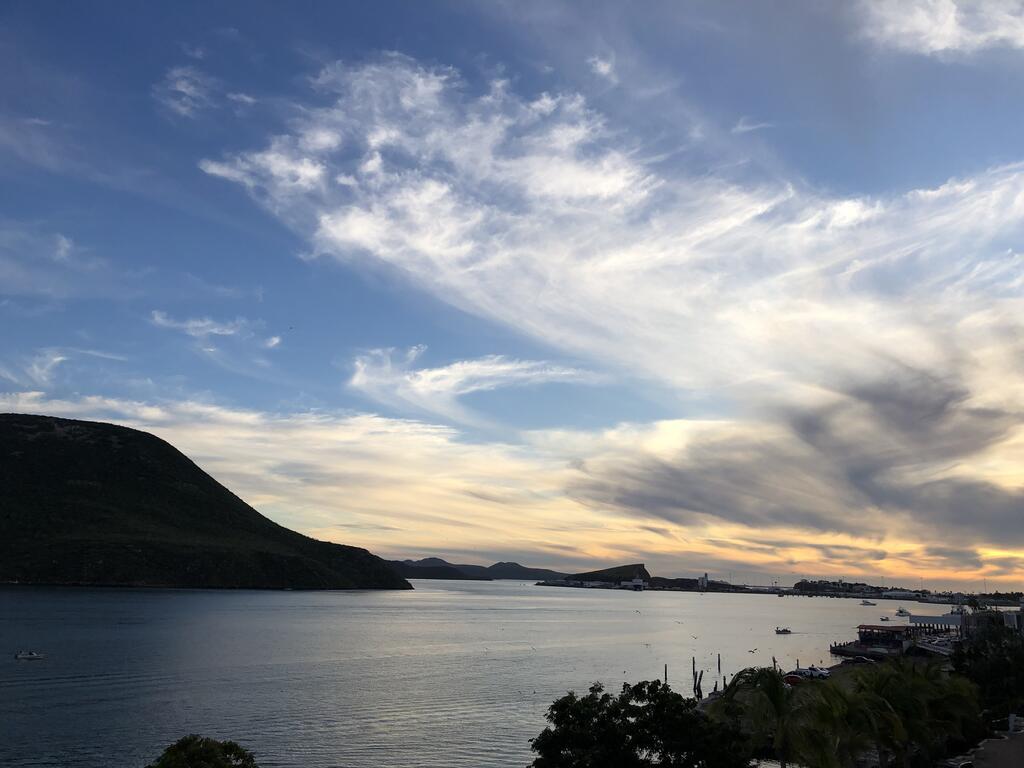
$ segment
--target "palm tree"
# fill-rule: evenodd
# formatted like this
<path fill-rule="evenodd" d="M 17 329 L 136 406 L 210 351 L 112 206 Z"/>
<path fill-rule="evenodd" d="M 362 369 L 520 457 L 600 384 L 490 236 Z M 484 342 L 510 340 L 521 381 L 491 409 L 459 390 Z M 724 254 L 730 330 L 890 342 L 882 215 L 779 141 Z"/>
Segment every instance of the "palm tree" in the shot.
<path fill-rule="evenodd" d="M 869 713 L 868 721 L 872 726 L 872 734 L 879 751 L 880 762 L 884 761 L 886 752 L 891 750 L 900 764 L 907 765 L 914 746 L 930 740 L 931 734 L 927 705 L 932 692 L 926 680 L 916 673 L 911 665 L 901 660 L 871 667 L 861 671 L 855 684 L 855 690 L 863 697 Z"/>
<path fill-rule="evenodd" d="M 804 739 L 813 698 L 807 691 L 815 685 L 807 684 L 795 687 L 786 684 L 781 673 L 773 668 L 748 668 L 737 674 L 726 688 L 719 707 L 724 710 L 731 702 L 739 702 L 750 731 L 765 744 L 769 746 L 783 768 L 799 753 L 800 745 Z"/>
<path fill-rule="evenodd" d="M 978 718 L 978 705 L 972 685 L 963 678 L 947 676 L 937 664 L 916 664 L 909 660 L 902 659 L 862 670 L 856 680 L 854 689 L 865 705 L 861 716 L 879 751 L 880 764 L 885 768 L 887 752 L 891 751 L 902 765 L 909 765 L 914 751 L 932 752 L 942 747 L 951 738 L 959 738 Z"/>
<path fill-rule="evenodd" d="M 833 682 L 811 686 L 805 689 L 809 699 L 803 724 L 803 732 L 796 742 L 796 757 L 800 763 L 818 768 L 854 768 L 860 755 L 873 745 L 872 737 L 871 710 L 867 703 L 859 694 Z"/>

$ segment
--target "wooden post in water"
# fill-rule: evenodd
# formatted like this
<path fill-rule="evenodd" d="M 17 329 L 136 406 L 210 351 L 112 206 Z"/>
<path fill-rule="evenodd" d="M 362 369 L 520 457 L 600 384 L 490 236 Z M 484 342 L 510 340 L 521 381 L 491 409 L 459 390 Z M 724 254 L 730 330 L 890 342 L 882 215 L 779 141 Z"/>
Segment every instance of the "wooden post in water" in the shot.
<path fill-rule="evenodd" d="M 668 681 L 667 678 L 667 662 L 664 666 L 664 681 L 666 685 Z"/>
<path fill-rule="evenodd" d="M 718 653 L 717 658 L 717 670 L 720 675 L 721 673 L 721 655 L 722 654 Z"/>

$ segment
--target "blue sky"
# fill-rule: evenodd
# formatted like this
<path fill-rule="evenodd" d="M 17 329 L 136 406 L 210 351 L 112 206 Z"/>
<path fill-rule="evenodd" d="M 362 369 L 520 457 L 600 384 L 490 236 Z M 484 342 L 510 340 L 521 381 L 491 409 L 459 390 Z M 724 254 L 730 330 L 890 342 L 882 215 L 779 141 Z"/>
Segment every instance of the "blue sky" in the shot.
<path fill-rule="evenodd" d="M 1021 83 L 1024 19 L 1020 4 L 936 2 L 561 4 L 557 3 L 173 4 L 11 2 L 0 11 L 0 391 L 3 408 L 114 420 L 163 434 L 267 515 L 304 531 L 396 556 L 438 554 L 477 560 L 514 558 L 568 568 L 639 557 L 667 573 L 748 571 L 752 580 L 804 574 L 1021 582 L 1024 538 L 1004 535 L 1021 519 L 1020 244 L 1024 189 Z"/>

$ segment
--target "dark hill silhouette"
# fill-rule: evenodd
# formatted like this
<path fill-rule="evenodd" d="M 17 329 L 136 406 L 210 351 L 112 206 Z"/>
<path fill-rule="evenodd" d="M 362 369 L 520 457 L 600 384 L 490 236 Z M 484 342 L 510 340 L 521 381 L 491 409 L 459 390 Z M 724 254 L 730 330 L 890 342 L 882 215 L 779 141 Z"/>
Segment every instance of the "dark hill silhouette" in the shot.
<path fill-rule="evenodd" d="M 648 582 L 652 579 L 644 564 L 631 564 L 616 567 L 571 575 L 565 578 L 574 581 L 596 581 L 615 582 L 628 581 L 638 577 Z"/>
<path fill-rule="evenodd" d="M 499 562 L 489 566 L 470 564 L 453 564 L 435 556 L 417 560 L 389 561 L 405 578 L 419 578 L 465 580 L 500 580 L 504 579 L 521 580 L 556 580 L 565 578 L 565 574 L 547 569 L 526 567 L 514 562 Z"/>
<path fill-rule="evenodd" d="M 225 488 L 174 447 L 151 434 L 111 424 L 16 414 L 0 414 L 0 582 L 179 587 L 334 589 L 411 587 L 386 562 L 363 549 L 315 540 L 273 523 Z"/>
<path fill-rule="evenodd" d="M 458 568 L 442 561 L 438 563 L 428 563 L 421 561 L 403 560 L 405 561 L 387 561 L 393 568 L 405 578 L 439 579 L 446 580 L 477 580 L 476 576 L 468 575 Z M 429 558 L 435 561 L 436 558 Z"/>

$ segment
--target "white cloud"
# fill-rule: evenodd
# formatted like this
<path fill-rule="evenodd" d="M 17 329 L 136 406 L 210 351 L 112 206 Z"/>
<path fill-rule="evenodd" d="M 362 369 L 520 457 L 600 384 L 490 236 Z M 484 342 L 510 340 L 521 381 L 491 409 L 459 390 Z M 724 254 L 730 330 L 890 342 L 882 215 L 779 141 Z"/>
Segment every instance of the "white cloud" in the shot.
<path fill-rule="evenodd" d="M 193 318 L 182 320 L 175 320 L 162 311 L 152 310 L 150 318 L 152 323 L 158 327 L 182 331 L 188 335 L 197 338 L 205 338 L 211 336 L 233 336 L 249 332 L 249 322 L 243 318 L 237 318 L 232 321 L 221 322 L 206 318 Z"/>
<path fill-rule="evenodd" d="M 897 358 L 922 367 L 944 366 L 954 347 L 975 354 L 998 335 L 977 318 L 1011 318 L 1013 297 L 988 295 L 994 284 L 970 268 L 972 258 L 983 258 L 1007 277 L 1021 273 L 1021 263 L 1006 254 L 1005 240 L 1023 231 L 1024 170 L 1016 165 L 998 168 L 936 188 L 881 198 L 835 198 L 787 182 L 743 185 L 704 173 L 663 167 L 644 160 L 633 140 L 615 131 L 576 94 L 542 94 L 535 98 L 515 97 L 501 81 L 480 97 L 469 97 L 451 70 L 429 70 L 397 55 L 361 68 L 328 67 L 316 82 L 337 99 L 327 107 L 301 107 L 294 133 L 271 138 L 268 148 L 202 164 L 203 169 L 246 185 L 266 208 L 308 237 L 319 256 L 388 265 L 440 298 L 464 310 L 496 320 L 559 348 L 684 388 L 708 388 L 743 399 L 824 386 Z M 341 157 L 302 144 L 302 137 L 319 130 L 342 133 L 350 150 Z M 345 185 L 323 182 L 341 177 Z"/>
<path fill-rule="evenodd" d="M 124 362 L 127 358 L 121 355 L 100 350 L 69 347 L 53 347 L 40 349 L 30 356 L 16 357 L 5 365 L 0 365 L 0 378 L 22 387 L 49 389 L 55 384 L 59 370 L 63 364 L 76 358 L 88 357 L 111 361 Z"/>
<path fill-rule="evenodd" d="M 861 7 L 864 17 L 864 33 L 879 44 L 917 54 L 936 55 L 955 53 L 968 54 L 993 47 L 1024 48 L 1024 3 L 1019 0 L 862 0 Z"/>
<path fill-rule="evenodd" d="M 263 347 L 267 349 L 273 349 L 279 347 L 282 341 L 281 337 L 277 335 L 266 338 L 262 343 Z"/>
<path fill-rule="evenodd" d="M 133 292 L 124 276 L 115 272 L 107 260 L 92 253 L 89 248 L 79 246 L 69 237 L 61 233 L 39 231 L 37 227 L 28 224 L 0 220 L 0 296 L 30 296 L 56 299 L 83 296 L 125 297 Z"/>
<path fill-rule="evenodd" d="M 617 83 L 618 79 L 615 70 L 615 64 L 614 57 L 603 58 L 595 55 L 587 59 L 587 63 L 593 72 L 595 74 L 607 80 L 612 83 Z"/>
<path fill-rule="evenodd" d="M 730 131 L 734 134 L 742 134 L 775 127 L 774 124 L 769 122 L 757 122 L 750 120 L 747 116 L 742 116 L 733 127 Z"/>
<path fill-rule="evenodd" d="M 252 299 L 261 303 L 264 299 L 265 289 L 260 285 L 246 286 L 223 285 L 210 282 L 197 275 L 186 273 L 186 279 L 191 293 L 197 289 L 205 293 L 224 299 Z"/>
<path fill-rule="evenodd" d="M 55 237 L 57 242 L 54 257 L 59 261 L 67 261 L 67 260 L 71 253 L 74 245 L 71 239 L 59 234 Z"/>
<path fill-rule="evenodd" d="M 813 410 L 875 380 L 902 381 L 909 369 L 928 381 L 957 382 L 966 413 L 1024 413 L 1021 355 L 1024 265 L 1015 248 L 1024 232 L 1024 165 L 996 167 L 928 189 L 881 196 L 837 197 L 789 180 L 747 182 L 645 157 L 642 142 L 612 127 L 577 93 L 513 94 L 503 81 L 477 96 L 450 70 L 432 70 L 397 55 L 363 67 L 329 66 L 317 80 L 319 105 L 298 104 L 291 133 L 268 138 L 266 148 L 203 164 L 244 185 L 265 208 L 307 238 L 316 255 L 353 264 L 384 265 L 422 289 L 465 311 L 493 320 L 571 355 L 659 382 L 683 396 L 726 404 L 744 416 L 728 427 L 746 436 L 730 444 L 738 453 L 800 458 L 812 469 L 793 486 L 818 492 L 848 466 L 808 459 L 806 441 L 785 420 L 798 409 Z M 363 391 L 459 418 L 458 390 L 467 382 L 448 366 L 419 377 L 409 361 L 370 357 L 364 363 Z M 985 489 L 994 468 L 1012 465 L 1009 443 L 993 441 L 956 460 Z M 848 435 L 862 435 L 878 421 L 869 408 L 842 396 Z M 884 483 L 902 505 L 929 507 L 918 487 L 904 476 Z M 317 167 L 316 183 L 302 185 L 273 171 L 267 151 L 290 167 Z M 346 137 L 344 154 L 303 144 L 301 138 L 321 129 Z M 821 515 L 865 513 L 866 495 L 853 492 Z M 599 485 L 598 502 L 643 514 L 641 503 L 619 503 L 617 485 Z M 709 431 L 693 449 L 699 458 L 714 455 L 720 433 Z M 906 436 L 894 426 L 875 441 L 898 450 Z M 946 471 L 938 461 L 900 470 L 921 477 Z M 787 507 L 787 497 L 764 490 L 763 509 Z M 698 483 L 692 462 L 664 474 Z M 641 498 L 642 483 L 622 485 L 629 498 Z M 722 459 L 726 469 L 743 465 L 731 455 Z M 659 462 L 644 462 L 644 472 L 661 472 Z M 672 461 L 686 461 L 677 444 Z"/>
<path fill-rule="evenodd" d="M 319 159 L 301 156 L 293 145 L 302 143 L 283 140 L 275 143 L 265 151 L 238 157 L 229 162 L 201 161 L 200 168 L 206 173 L 240 183 L 250 188 L 263 184 L 272 186 L 276 195 L 313 191 L 322 185 L 326 168 Z"/>
<path fill-rule="evenodd" d="M 193 118 L 201 111 L 211 108 L 215 105 L 215 95 L 221 89 L 218 81 L 192 65 L 187 65 L 173 67 L 168 70 L 162 80 L 153 87 L 153 96 L 164 106 L 179 116 Z"/>
<path fill-rule="evenodd" d="M 512 359 L 499 355 L 460 361 L 439 368 L 413 368 L 414 364 L 426 349 L 422 345 L 410 349 L 397 360 L 393 349 L 373 350 L 356 358 L 349 385 L 375 400 L 393 406 L 431 413 L 465 423 L 479 422 L 479 418 L 468 411 L 458 402 L 458 398 L 472 393 L 514 386 L 529 386 L 555 382 L 576 383 L 596 381 L 594 374 L 574 368 L 555 365 L 547 362 Z"/>
<path fill-rule="evenodd" d="M 25 373 L 30 382 L 36 386 L 45 387 L 49 386 L 59 365 L 68 359 L 65 354 L 57 350 L 44 350 L 35 356 L 26 368 Z"/>
<path fill-rule="evenodd" d="M 233 102 L 247 106 L 251 106 L 257 102 L 257 99 L 247 94 L 240 92 L 231 92 L 226 94 L 227 99 Z"/>

